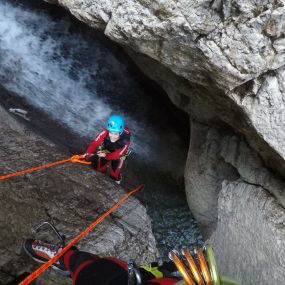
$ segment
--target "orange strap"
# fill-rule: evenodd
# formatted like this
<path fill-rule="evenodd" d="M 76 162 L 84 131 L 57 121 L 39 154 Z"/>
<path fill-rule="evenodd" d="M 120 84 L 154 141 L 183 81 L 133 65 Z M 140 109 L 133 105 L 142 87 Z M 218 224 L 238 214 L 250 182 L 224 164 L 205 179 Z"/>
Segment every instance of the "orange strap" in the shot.
<path fill-rule="evenodd" d="M 39 275 L 55 262 L 65 253 L 77 242 L 82 238 L 94 228 L 105 218 L 118 208 L 125 200 L 135 193 L 141 191 L 145 185 L 141 185 L 139 186 L 128 193 L 115 204 L 106 212 L 91 224 L 83 231 L 77 236 L 66 246 L 52 258 L 27 277 L 24 281 L 23 281 L 18 285 L 24 285 L 28 284 L 38 277 Z"/>
<path fill-rule="evenodd" d="M 17 172 L 11 173 L 6 175 L 0 176 L 0 180 L 2 180 L 17 176 L 27 173 L 42 169 L 61 164 L 68 162 L 74 162 L 78 163 L 91 164 L 91 162 L 87 162 L 83 160 L 84 156 L 82 155 L 75 155 L 71 157 L 71 158 L 54 162 L 52 163 L 46 164 L 36 167 L 32 168 Z"/>
<path fill-rule="evenodd" d="M 85 161 L 84 156 L 85 155 L 75 155 L 71 157 L 70 160 L 71 162 L 85 164 L 91 164 L 91 162 Z"/>

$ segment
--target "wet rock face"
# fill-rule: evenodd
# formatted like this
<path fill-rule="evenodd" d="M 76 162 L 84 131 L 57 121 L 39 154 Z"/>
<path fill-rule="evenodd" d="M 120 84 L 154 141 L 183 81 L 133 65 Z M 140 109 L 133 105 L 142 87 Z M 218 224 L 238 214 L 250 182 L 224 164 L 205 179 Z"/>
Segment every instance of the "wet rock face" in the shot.
<path fill-rule="evenodd" d="M 214 230 L 211 224 L 217 222 L 218 200 L 218 195 L 222 188 L 223 181 L 236 181 L 242 179 L 242 181 L 252 185 L 256 185 L 261 187 L 270 194 L 274 196 L 281 205 L 285 208 L 285 185 L 284 181 L 278 178 L 264 166 L 263 162 L 257 154 L 250 148 L 246 142 L 235 135 L 229 130 L 225 132 L 225 129 L 206 126 L 192 121 L 191 130 L 191 140 L 185 174 L 186 189 L 188 201 L 192 210 L 196 217 L 204 227 Z"/>
<path fill-rule="evenodd" d="M 215 249 L 215 254 L 222 274 L 234 277 L 238 280 L 242 281 L 242 284 L 259 284 L 263 285 L 272 284 L 285 284 L 285 279 L 284 273 L 285 253 L 284 251 L 285 247 L 284 231 L 285 215 L 284 207 L 277 203 L 275 198 L 262 188 L 256 185 L 250 185 L 242 181 L 232 182 L 224 181 L 219 197 L 219 219 L 217 229 L 210 240 Z"/>
<path fill-rule="evenodd" d="M 217 195 L 218 195 L 221 188 L 221 184 L 226 179 L 235 181 L 239 176 L 234 167 L 223 159 L 220 154 L 221 150 L 221 141 L 222 135 L 216 130 L 207 126 L 196 123 L 191 123 L 191 140 L 186 167 L 185 168 L 185 177 L 186 191 L 188 203 L 195 217 L 199 222 L 204 238 L 209 237 L 213 230 L 215 229 L 217 221 L 218 203 Z"/>
<path fill-rule="evenodd" d="M 235 135 L 229 130 L 211 127 L 192 122 L 191 131 L 191 140 L 185 172 L 186 191 L 188 201 L 193 213 L 200 223 L 204 233 L 204 237 L 209 239 L 215 250 L 221 272 L 238 280 L 243 284 L 257 284 L 264 285 L 274 283 L 282 285 L 285 281 L 282 266 L 284 262 L 283 242 L 284 238 L 285 202 L 285 182 L 279 179 L 265 167 L 259 156 L 250 148 L 246 142 Z"/>
<path fill-rule="evenodd" d="M 0 265 L 0 283 L 6 284 L 10 280 L 11 276 L 34 269 L 37 265 L 32 267 L 32 262 L 21 254 L 21 247 L 24 239 L 35 236 L 31 229 L 41 222 L 52 218 L 61 233 L 66 235 L 67 241 L 72 239 L 125 195 L 125 191 L 104 175 L 99 174 L 85 165 L 67 163 L 43 170 L 1 181 L 0 186 L 0 250 L 1 254 Z M 101 255 L 116 256 L 125 260 L 135 260 L 138 264 L 150 262 L 156 260 L 158 256 L 154 238 L 151 231 L 151 223 L 144 208 L 137 199 L 131 197 L 112 214 L 102 222 L 78 244 L 79 248 Z M 1 108 L 0 113 L 1 124 L 0 128 L 1 142 L 0 154 L 1 158 L 1 174 L 12 172 L 67 158 L 69 154 L 64 153 L 52 143 L 44 139 L 21 125 Z M 59 283 L 60 277 L 52 273 L 46 273 L 41 280 L 52 280 L 50 284 L 65 284 L 65 280 Z M 43 236 L 50 241 L 54 241 L 55 235 L 50 233 Z"/>

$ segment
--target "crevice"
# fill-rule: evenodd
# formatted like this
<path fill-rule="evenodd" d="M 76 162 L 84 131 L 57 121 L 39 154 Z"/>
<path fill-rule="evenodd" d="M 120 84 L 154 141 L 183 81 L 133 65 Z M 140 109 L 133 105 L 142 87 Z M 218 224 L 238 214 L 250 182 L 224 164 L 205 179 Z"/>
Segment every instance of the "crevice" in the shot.
<path fill-rule="evenodd" d="M 270 194 L 270 195 L 274 195 L 270 192 L 270 190 L 265 188 L 263 185 L 255 183 L 250 182 L 246 180 L 241 176 L 240 175 L 240 180 L 241 180 L 245 183 L 253 186 L 260 187 Z"/>

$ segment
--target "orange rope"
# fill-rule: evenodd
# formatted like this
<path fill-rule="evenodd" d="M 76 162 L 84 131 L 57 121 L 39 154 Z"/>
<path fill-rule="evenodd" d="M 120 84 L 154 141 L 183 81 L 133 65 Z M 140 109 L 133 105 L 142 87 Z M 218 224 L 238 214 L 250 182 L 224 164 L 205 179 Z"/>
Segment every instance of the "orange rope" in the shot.
<path fill-rule="evenodd" d="M 77 242 L 82 238 L 94 228 L 104 219 L 120 206 L 125 200 L 135 193 L 139 191 L 141 191 L 144 186 L 145 185 L 141 185 L 139 186 L 128 193 L 115 204 L 106 212 L 91 224 L 83 231 L 77 236 L 66 246 L 52 258 L 27 277 L 24 281 L 23 281 L 18 285 L 26 285 L 33 281 L 35 279 L 44 271 L 55 262 L 65 253 Z"/>
<path fill-rule="evenodd" d="M 83 155 L 75 155 L 71 157 L 71 158 L 54 162 L 52 163 L 46 164 L 36 167 L 12 173 L 6 175 L 0 176 L 0 180 L 2 180 L 17 176 L 27 173 L 42 169 L 57 165 L 62 164 L 68 162 L 75 162 L 79 163 L 90 164 L 90 162 L 82 161 Z"/>

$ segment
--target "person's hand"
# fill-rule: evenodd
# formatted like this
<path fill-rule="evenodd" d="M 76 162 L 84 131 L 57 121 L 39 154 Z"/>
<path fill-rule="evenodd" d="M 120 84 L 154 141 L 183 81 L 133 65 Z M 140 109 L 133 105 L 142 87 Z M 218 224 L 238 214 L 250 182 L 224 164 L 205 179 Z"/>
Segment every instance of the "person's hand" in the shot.
<path fill-rule="evenodd" d="M 85 161 L 89 162 L 91 159 L 91 155 L 87 153 L 85 153 L 84 156 Z"/>
<path fill-rule="evenodd" d="M 98 156 L 103 158 L 106 157 L 106 153 L 102 151 L 98 151 L 97 154 Z"/>

